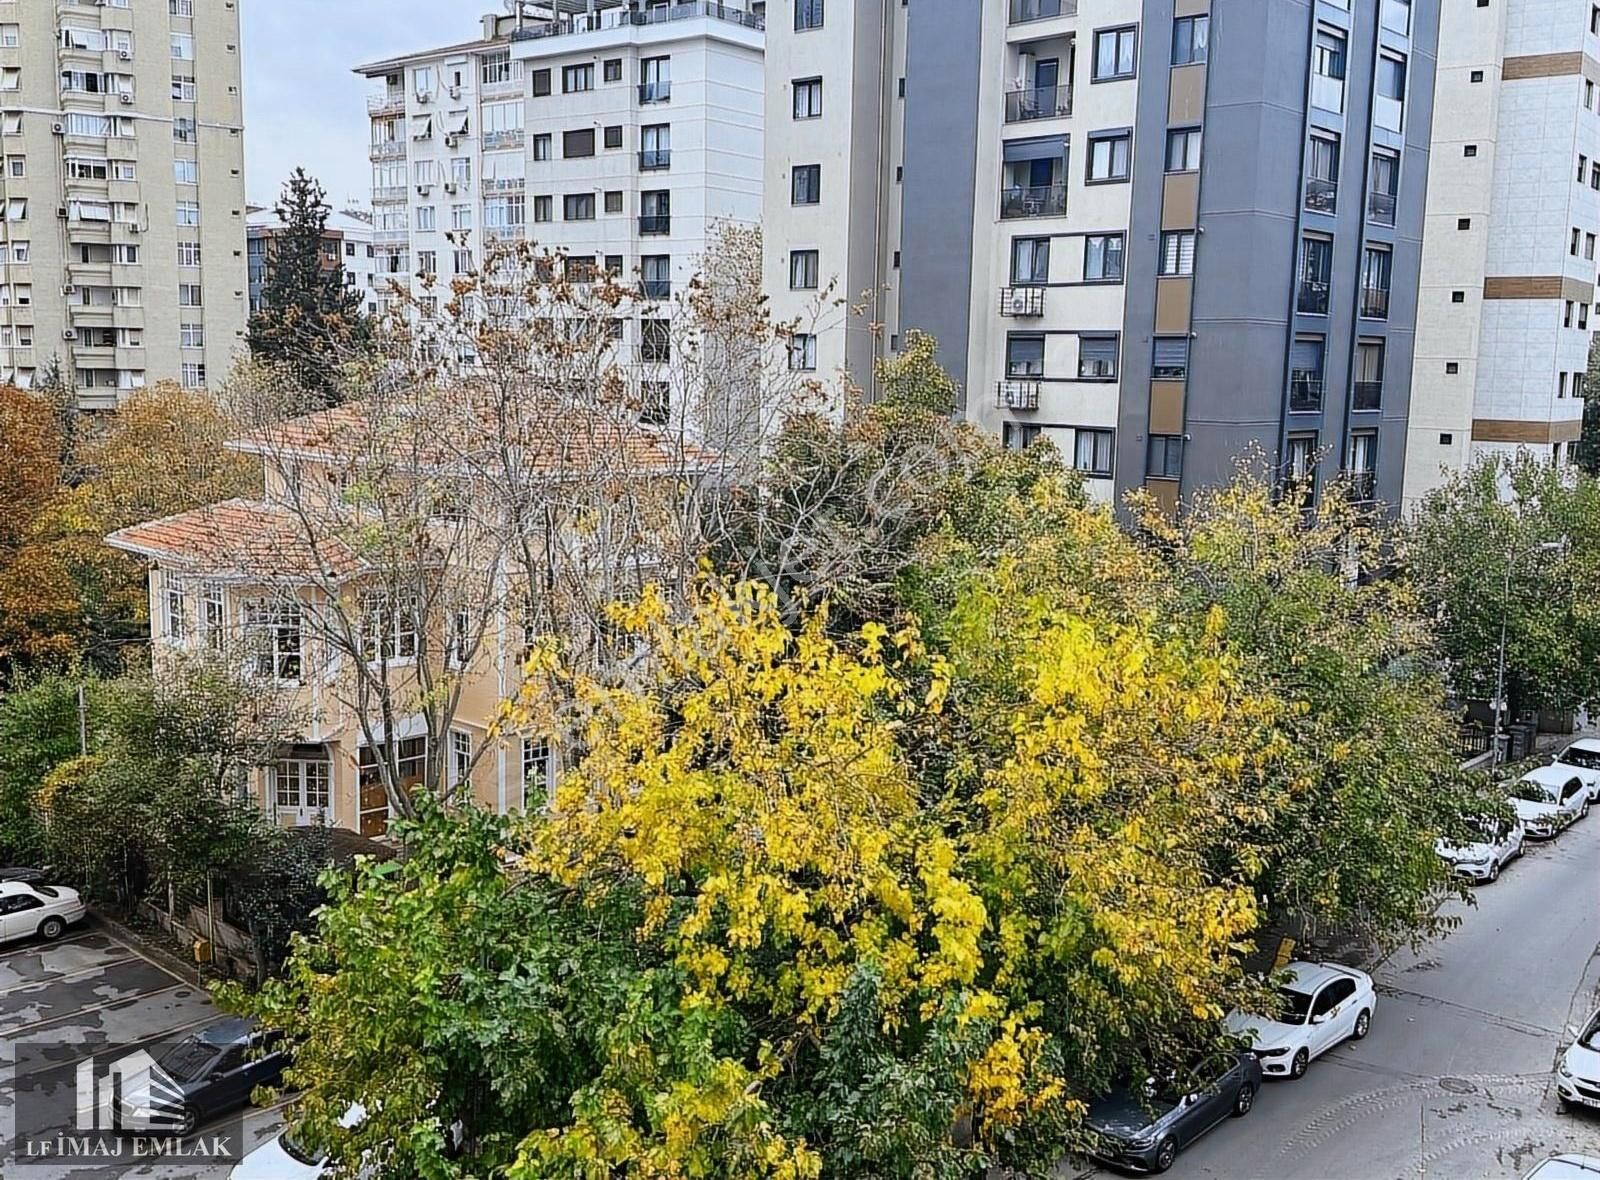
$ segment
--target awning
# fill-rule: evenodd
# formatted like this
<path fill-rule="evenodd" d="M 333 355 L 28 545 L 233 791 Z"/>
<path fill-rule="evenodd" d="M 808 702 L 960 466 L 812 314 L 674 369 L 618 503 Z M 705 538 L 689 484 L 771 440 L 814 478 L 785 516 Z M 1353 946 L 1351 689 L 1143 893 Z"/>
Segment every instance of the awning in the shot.
<path fill-rule="evenodd" d="M 1004 141 L 1004 162 L 1009 163 L 1058 159 L 1063 158 L 1068 152 L 1068 139 L 1064 136 L 1045 137 Z"/>
<path fill-rule="evenodd" d="M 427 725 L 425 716 L 419 713 L 402 719 L 396 727 L 395 740 L 402 741 L 425 736 L 427 732 Z M 362 746 L 387 744 L 384 724 L 380 721 L 373 721 L 370 725 L 373 740 L 369 742 L 358 726 L 358 745 Z"/>

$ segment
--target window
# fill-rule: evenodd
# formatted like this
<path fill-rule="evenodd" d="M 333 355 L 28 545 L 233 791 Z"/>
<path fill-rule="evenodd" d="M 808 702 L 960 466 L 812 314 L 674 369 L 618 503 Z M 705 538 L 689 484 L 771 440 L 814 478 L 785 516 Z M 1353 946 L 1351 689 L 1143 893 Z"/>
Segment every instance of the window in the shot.
<path fill-rule="evenodd" d="M 243 628 L 251 649 L 251 670 L 258 678 L 298 682 L 302 672 L 302 638 L 301 611 L 298 603 L 252 600 L 243 604 Z"/>
<path fill-rule="evenodd" d="M 613 58 L 604 60 L 602 76 L 604 82 L 618 82 L 622 80 L 623 70 L 623 64 L 621 58 Z"/>
<path fill-rule="evenodd" d="M 553 220 L 553 200 L 551 196 L 545 195 L 535 196 L 533 205 L 535 222 L 549 222 Z"/>
<path fill-rule="evenodd" d="M 604 128 L 603 141 L 605 149 L 617 149 L 623 146 L 623 129 L 621 125 L 609 125 Z"/>
<path fill-rule="evenodd" d="M 1079 334 L 1079 358 L 1078 377 L 1084 380 L 1115 380 L 1117 375 L 1119 337 L 1112 334 L 1093 335 Z"/>
<path fill-rule="evenodd" d="M 200 349 L 204 347 L 204 325 L 200 323 L 186 323 L 180 325 L 180 347 L 188 349 Z"/>
<path fill-rule="evenodd" d="M 1392 253 L 1387 246 L 1368 245 L 1363 253 L 1361 315 L 1368 318 L 1384 319 L 1388 318 Z"/>
<path fill-rule="evenodd" d="M 1476 144 L 1466 144 L 1463 149 L 1463 155 L 1467 158 L 1476 158 L 1478 149 Z"/>
<path fill-rule="evenodd" d="M 794 166 L 792 173 L 792 205 L 812 205 L 820 203 L 820 164 Z"/>
<path fill-rule="evenodd" d="M 788 366 L 791 371 L 815 371 L 817 367 L 817 337 L 813 334 L 797 333 L 791 337 L 788 350 Z"/>
<path fill-rule="evenodd" d="M 196 125 L 194 119 L 186 117 L 176 117 L 173 121 L 173 138 L 175 142 L 194 142 L 196 138 Z M 106 135 L 111 132 L 103 131 L 98 134 Z"/>
<path fill-rule="evenodd" d="M 14 222 L 27 219 L 27 198 L 14 197 L 8 199 L 2 208 L 4 220 Z M 109 220 L 109 209 L 106 216 L 97 219 L 99 220 Z"/>
<path fill-rule="evenodd" d="M 790 289 L 801 290 L 817 289 L 819 283 L 819 251 L 813 249 L 792 251 L 790 258 Z"/>
<path fill-rule="evenodd" d="M 473 207 L 468 204 L 456 204 L 451 206 L 451 230 L 470 230 L 473 225 Z"/>
<path fill-rule="evenodd" d="M 1317 466 L 1317 435 L 1313 433 L 1289 434 L 1287 441 L 1287 460 L 1284 467 L 1284 474 L 1289 480 L 1303 488 L 1305 502 L 1308 506 L 1315 499 Z"/>
<path fill-rule="evenodd" d="M 543 133 L 533 136 L 533 158 L 535 162 L 543 162 L 550 161 L 553 157 L 553 144 L 552 135 L 548 133 Z"/>
<path fill-rule="evenodd" d="M 1406 83 L 1407 64 L 1404 58 L 1385 53 L 1380 55 L 1377 67 L 1376 88 L 1377 98 L 1374 104 L 1374 121 L 1377 126 L 1394 131 L 1400 131 L 1403 121 L 1403 106 Z"/>
<path fill-rule="evenodd" d="M 191 159 L 175 158 L 174 163 L 174 175 L 176 184 L 193 185 L 198 183 L 198 165 L 196 160 Z"/>
<path fill-rule="evenodd" d="M 671 294 L 671 259 L 669 255 L 643 255 L 640 260 L 640 269 L 643 292 L 646 298 L 657 300 L 669 298 Z"/>
<path fill-rule="evenodd" d="M 420 99 L 426 100 L 431 98 L 436 91 L 434 69 L 430 66 L 417 67 L 413 72 L 413 85 L 416 96 Z"/>
<path fill-rule="evenodd" d="M 26 161 L 24 156 L 11 156 L 6 158 L 6 174 L 13 178 L 21 178 L 26 176 Z"/>
<path fill-rule="evenodd" d="M 171 98 L 175 101 L 196 102 L 196 89 L 193 77 L 185 75 L 171 75 Z"/>
<path fill-rule="evenodd" d="M 1159 336 L 1154 339 L 1152 377 L 1159 380 L 1186 380 L 1189 359 L 1190 341 L 1187 336 Z"/>
<path fill-rule="evenodd" d="M 670 97 L 670 57 L 643 58 L 640 63 L 640 75 L 639 102 L 646 104 L 667 101 Z"/>
<path fill-rule="evenodd" d="M 1337 184 L 1341 144 L 1336 136 L 1326 133 L 1315 133 L 1309 138 L 1305 209 L 1330 215 L 1337 211 Z"/>
<path fill-rule="evenodd" d="M 824 0 L 794 0 L 794 31 L 802 31 L 823 28 L 824 12 Z"/>
<path fill-rule="evenodd" d="M 1570 237 L 1569 254 L 1574 257 L 1578 255 L 1581 243 L 1581 237 L 1582 233 L 1581 229 L 1577 227 L 1573 227 L 1570 232 Z"/>
<path fill-rule="evenodd" d="M 1125 132 L 1091 134 L 1089 139 L 1087 179 L 1089 183 L 1123 182 L 1129 178 L 1131 133 Z"/>
<path fill-rule="evenodd" d="M 592 64 L 565 66 L 562 72 L 563 93 L 569 93 L 589 91 L 594 88 L 594 68 Z"/>
<path fill-rule="evenodd" d="M 169 575 L 165 575 L 164 609 L 165 633 L 167 638 L 175 642 L 180 642 L 186 638 L 188 631 L 188 596 L 183 583 L 176 580 Z"/>
<path fill-rule="evenodd" d="M 667 320 L 646 318 L 640 320 L 640 361 L 647 363 L 665 363 L 671 360 L 671 338 L 670 325 Z"/>
<path fill-rule="evenodd" d="M 202 288 L 200 284 L 180 283 L 178 288 L 179 294 L 179 307 L 197 307 L 202 306 L 203 302 Z"/>
<path fill-rule="evenodd" d="M 1107 478 L 1112 475 L 1113 432 L 1109 430 L 1080 429 L 1075 432 L 1074 457 L 1073 466 L 1075 470 L 1093 476 Z"/>
<path fill-rule="evenodd" d="M 170 56 L 174 59 L 192 61 L 194 57 L 194 40 L 192 34 L 173 32 L 170 37 Z"/>
<path fill-rule="evenodd" d="M 1372 155 L 1372 189 L 1369 199 L 1369 216 L 1374 223 L 1393 227 L 1396 217 L 1400 158 L 1397 153 L 1386 149 L 1375 149 Z"/>
<path fill-rule="evenodd" d="M 413 660 L 417 656 L 418 614 L 415 600 L 408 598 L 391 599 L 380 592 L 365 595 L 362 603 L 361 636 L 363 657 L 369 662 Z"/>
<path fill-rule="evenodd" d="M 1161 250 L 1158 273 L 1165 277 L 1193 275 L 1196 233 L 1192 230 L 1164 231 L 1161 236 Z"/>
<path fill-rule="evenodd" d="M 206 372 L 204 363 L 194 362 L 183 362 L 180 366 L 180 381 L 182 386 L 189 389 L 201 389 L 205 387 L 206 381 Z"/>
<path fill-rule="evenodd" d="M 564 221 L 580 221 L 593 220 L 595 216 L 595 198 L 593 192 L 583 194 L 569 194 L 564 197 Z"/>
<path fill-rule="evenodd" d="M 26 263 L 30 261 L 31 253 L 31 241 L 14 239 L 9 244 L 8 256 L 12 263 Z"/>
<path fill-rule="evenodd" d="M 1048 283 L 1050 247 L 1050 238 L 1015 238 L 1012 245 L 1011 281 L 1015 285 L 1040 285 Z"/>
<path fill-rule="evenodd" d="M 1135 70 L 1136 27 L 1131 26 L 1122 28 L 1098 30 L 1094 35 L 1095 48 L 1092 79 L 1099 81 L 1134 77 Z"/>
<path fill-rule="evenodd" d="M 1200 166 L 1201 144 L 1201 128 L 1187 128 L 1168 131 L 1167 143 L 1166 172 L 1176 172 L 1197 171 Z"/>
<path fill-rule="evenodd" d="M 420 231 L 434 231 L 436 227 L 436 206 L 430 205 L 426 206 L 418 206 L 415 210 L 414 228 Z"/>
<path fill-rule="evenodd" d="M 458 787 L 469 783 L 472 764 L 472 742 L 470 733 L 453 729 L 450 732 L 450 760 L 451 782 Z"/>
<path fill-rule="evenodd" d="M 623 193 L 619 190 L 605 191 L 604 198 L 604 208 L 606 213 L 621 213 L 623 209 Z"/>
<path fill-rule="evenodd" d="M 176 225 L 181 226 L 198 226 L 200 222 L 200 208 L 198 202 L 181 201 L 176 204 Z"/>
<path fill-rule="evenodd" d="M 1084 280 L 1091 282 L 1122 282 L 1124 275 L 1123 261 L 1125 240 L 1122 234 L 1088 235 L 1085 240 L 1084 271 Z"/>
<path fill-rule="evenodd" d="M 1324 315 L 1328 314 L 1333 241 L 1325 236 L 1307 234 L 1302 242 L 1297 310 L 1302 313 Z"/>
<path fill-rule="evenodd" d="M 670 421 L 670 383 L 661 381 L 642 381 L 640 393 L 640 422 L 649 425 L 667 425 Z"/>
<path fill-rule="evenodd" d="M 1008 378 L 1038 378 L 1044 375 L 1045 336 L 1036 333 L 1022 334 L 1013 333 L 1007 336 L 1006 353 L 1006 374 Z"/>
<path fill-rule="evenodd" d="M 522 769 L 525 801 L 529 792 L 547 795 L 553 783 L 553 758 L 551 746 L 547 739 L 524 739 L 522 751 Z"/>
<path fill-rule="evenodd" d="M 456 275 L 469 275 L 473 269 L 472 257 L 470 249 L 455 249 L 453 253 L 453 270 Z"/>
<path fill-rule="evenodd" d="M 594 130 L 590 129 L 570 131 L 563 133 L 563 154 L 565 158 L 583 158 L 595 156 L 595 143 Z"/>
<path fill-rule="evenodd" d="M 822 78 L 817 77 L 793 81 L 793 118 L 797 120 L 819 118 L 822 113 Z"/>
<path fill-rule="evenodd" d="M 1209 32 L 1209 16 L 1195 16 L 1175 19 L 1174 26 L 1172 65 L 1176 66 L 1206 62 Z"/>
<path fill-rule="evenodd" d="M 641 148 L 639 164 L 642 170 L 658 170 L 670 167 L 671 157 L 671 127 L 667 123 L 641 127 Z"/>
<path fill-rule="evenodd" d="M 1344 107 L 1344 81 L 1346 74 L 1346 41 L 1344 36 L 1332 30 L 1321 28 L 1317 29 L 1313 59 L 1312 100 L 1314 106 L 1341 114 Z"/>
<path fill-rule="evenodd" d="M 550 68 L 533 70 L 530 81 L 530 90 L 533 97 L 543 97 L 551 95 L 552 79 Z"/>
<path fill-rule="evenodd" d="M 425 276 L 432 276 L 437 274 L 437 253 L 433 250 L 423 250 L 418 252 L 418 273 Z"/>
<path fill-rule="evenodd" d="M 1169 479 L 1175 480 L 1181 478 L 1183 441 L 1181 436 L 1152 434 L 1148 442 L 1146 475 L 1150 478 Z"/>

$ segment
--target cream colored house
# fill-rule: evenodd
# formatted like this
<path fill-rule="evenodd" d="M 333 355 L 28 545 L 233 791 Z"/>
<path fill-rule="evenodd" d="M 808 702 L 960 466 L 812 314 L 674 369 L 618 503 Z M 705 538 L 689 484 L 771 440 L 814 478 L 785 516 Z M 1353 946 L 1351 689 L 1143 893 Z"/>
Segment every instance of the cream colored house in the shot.
<path fill-rule="evenodd" d="M 231 501 L 117 531 L 108 544 L 149 560 L 153 661 L 178 648 L 204 646 L 242 661 L 254 676 L 289 696 L 304 725 L 272 764 L 250 773 L 250 793 L 284 826 L 323 822 L 371 836 L 383 836 L 390 817 L 383 767 L 406 788 L 422 784 L 432 767 L 434 783 L 499 814 L 537 806 L 557 771 L 558 743 L 537 735 L 493 736 L 491 729 L 504 701 L 516 695 L 527 645 L 567 615 L 546 596 L 536 608 L 518 557 L 460 521 L 478 511 L 442 496 L 426 524 L 415 581 L 393 576 L 407 565 L 403 557 L 390 568 L 367 559 L 346 541 L 377 525 L 382 510 L 364 502 L 351 485 L 378 481 L 367 446 L 384 432 L 361 407 L 348 406 L 295 420 L 231 446 L 263 459 L 262 498 Z M 545 431 L 540 440 L 523 439 L 518 456 L 529 472 L 527 488 L 550 488 L 549 506 L 582 504 L 587 486 L 614 494 L 620 476 L 675 485 L 707 456 L 637 422 L 589 420 L 569 407 L 562 412 L 528 417 Z M 568 546 L 540 538 L 541 552 L 571 555 L 595 549 L 592 511 L 563 519 L 563 533 L 582 515 L 587 533 Z M 435 472 L 448 466 L 442 452 L 407 457 Z M 541 570 L 536 584 L 546 588 L 559 582 Z M 430 439 L 433 427 L 423 425 L 414 437 Z"/>

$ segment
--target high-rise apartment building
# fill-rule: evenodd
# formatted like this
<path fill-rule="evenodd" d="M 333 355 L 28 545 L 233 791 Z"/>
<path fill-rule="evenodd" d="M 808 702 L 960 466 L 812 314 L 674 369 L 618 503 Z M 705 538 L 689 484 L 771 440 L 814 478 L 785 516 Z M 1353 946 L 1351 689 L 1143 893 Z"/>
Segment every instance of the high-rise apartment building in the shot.
<path fill-rule="evenodd" d="M 1570 462 L 1581 430 L 1585 376 L 1592 332 L 1600 326 L 1600 306 L 1595 303 L 1600 189 L 1600 7 L 1589 0 L 1494 0 L 1489 4 L 1452 4 L 1439 35 L 1437 88 L 1410 425 L 1404 496 L 1413 505 L 1452 471 L 1483 454 L 1529 450 L 1554 461 Z"/>
<path fill-rule="evenodd" d="M 1236 458 L 1256 445 L 1284 472 L 1319 480 L 1348 471 L 1361 494 L 1396 502 L 1401 487 L 1440 0 L 1234 0 L 1213 10 L 1208 0 L 921 0 L 915 5 L 788 0 L 769 16 L 767 228 L 769 285 L 812 249 L 818 274 L 839 277 L 843 293 L 882 288 L 880 345 L 891 352 L 908 329 L 937 335 L 943 362 L 966 386 L 966 415 L 1017 445 L 1048 436 L 1102 499 L 1144 486 L 1162 503 L 1229 476 Z M 814 348 L 820 368 L 847 362 L 858 380 L 871 354 L 842 323 L 828 323 Z M 816 211 L 799 198 L 816 191 Z"/>
<path fill-rule="evenodd" d="M 671 342 L 651 316 L 671 317 L 671 300 L 698 270 L 713 226 L 720 220 L 754 226 L 762 217 L 763 5 L 740 2 L 642 5 L 635 0 L 594 0 L 575 13 L 572 5 L 525 4 L 516 16 L 485 16 L 481 39 L 360 67 L 381 86 L 369 101 L 378 281 L 435 272 L 444 280 L 474 270 L 486 242 L 524 239 L 638 280 L 659 309 L 623 326 L 623 347 L 634 352 L 645 375 Z M 654 408 L 664 384 L 642 397 Z"/>
<path fill-rule="evenodd" d="M 127 391 L 164 379 L 199 388 L 225 377 L 235 352 L 242 347 L 247 305 L 239 16 L 235 0 L 0 0 L 0 378 L 28 386 L 54 360 L 87 407 L 112 407 Z"/>

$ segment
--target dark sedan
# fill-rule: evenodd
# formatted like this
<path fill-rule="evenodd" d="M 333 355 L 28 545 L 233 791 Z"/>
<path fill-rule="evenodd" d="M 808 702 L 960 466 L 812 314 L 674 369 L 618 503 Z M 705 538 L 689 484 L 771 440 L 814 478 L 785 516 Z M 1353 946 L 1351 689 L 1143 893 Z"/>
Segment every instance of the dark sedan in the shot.
<path fill-rule="evenodd" d="M 251 1020 L 227 1017 L 209 1025 L 170 1047 L 148 1070 L 148 1081 L 119 1096 L 115 1108 L 118 1128 L 131 1133 L 188 1135 L 209 1119 L 247 1104 L 255 1087 L 278 1085 L 288 1060 L 279 1033 L 260 1030 Z"/>
<path fill-rule="evenodd" d="M 1228 1117 L 1241 1117 L 1250 1111 L 1263 1080 L 1259 1063 L 1252 1053 L 1218 1054 L 1166 1079 L 1150 1079 L 1140 1092 L 1124 1088 L 1104 1096 L 1091 1104 L 1086 1123 L 1098 1139 L 1095 1157 L 1116 1167 L 1145 1172 L 1163 1173 L 1171 1167 L 1178 1152 Z"/>

